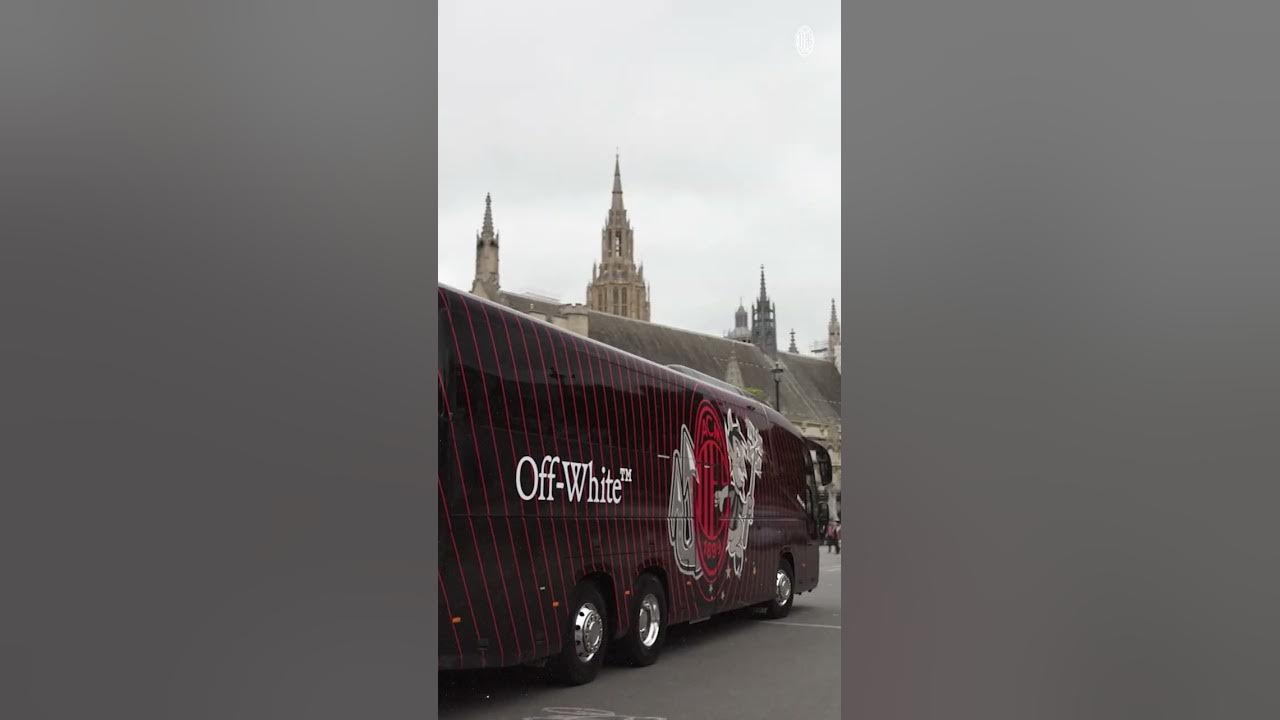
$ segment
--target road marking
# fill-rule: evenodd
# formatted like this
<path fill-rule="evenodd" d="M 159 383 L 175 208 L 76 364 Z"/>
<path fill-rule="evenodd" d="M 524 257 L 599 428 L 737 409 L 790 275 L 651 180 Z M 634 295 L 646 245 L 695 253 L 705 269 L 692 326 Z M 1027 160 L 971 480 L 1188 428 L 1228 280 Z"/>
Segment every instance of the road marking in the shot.
<path fill-rule="evenodd" d="M 807 627 L 830 629 L 835 629 L 840 630 L 842 626 L 836 625 L 806 623 L 802 623 L 778 621 L 777 620 L 765 623 L 769 625 L 781 625 Z"/>
<path fill-rule="evenodd" d="M 837 566 L 831 567 L 826 569 L 827 572 L 831 572 L 840 570 L 841 568 L 838 564 Z"/>
<path fill-rule="evenodd" d="M 588 718 L 594 718 L 616 720 L 666 720 L 665 718 L 653 716 L 618 715 L 612 711 L 589 708 L 565 707 L 542 708 L 543 715 L 525 718 L 524 720 L 578 720 Z"/>

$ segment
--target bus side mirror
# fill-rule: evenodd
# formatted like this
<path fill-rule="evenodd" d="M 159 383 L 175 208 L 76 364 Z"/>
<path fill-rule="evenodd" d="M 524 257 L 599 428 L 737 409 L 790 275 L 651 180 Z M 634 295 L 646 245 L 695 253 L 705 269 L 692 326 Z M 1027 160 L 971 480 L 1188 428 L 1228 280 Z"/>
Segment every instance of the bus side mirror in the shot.
<path fill-rule="evenodd" d="M 833 482 L 832 469 L 832 464 L 829 453 L 825 449 L 820 446 L 815 445 L 817 460 L 819 480 L 823 487 L 829 486 Z"/>

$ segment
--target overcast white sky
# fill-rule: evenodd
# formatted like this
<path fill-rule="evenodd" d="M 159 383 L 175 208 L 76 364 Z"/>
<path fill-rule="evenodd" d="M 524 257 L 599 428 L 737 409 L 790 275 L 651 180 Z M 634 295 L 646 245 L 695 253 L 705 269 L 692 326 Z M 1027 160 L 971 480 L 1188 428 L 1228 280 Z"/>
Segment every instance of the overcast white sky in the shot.
<path fill-rule="evenodd" d="M 838 2 L 493 2 L 486 0 L 445 0 L 440 8 L 439 159 L 439 281 L 468 290 L 474 273 L 474 237 L 482 222 L 484 193 L 492 192 L 495 224 L 501 236 L 501 284 L 506 290 L 539 292 L 582 303 L 609 204 L 615 147 L 620 150 L 624 198 L 635 232 L 636 257 L 652 286 L 652 321 L 719 335 L 731 328 L 740 296 L 747 304 L 758 294 L 760 264 L 765 264 L 770 295 L 778 306 L 779 346 L 785 349 L 792 326 L 801 350 L 825 336 L 831 300 L 840 293 L 840 8 Z M 807 58 L 796 51 L 796 32 L 802 26 L 812 27 L 816 46 Z"/>

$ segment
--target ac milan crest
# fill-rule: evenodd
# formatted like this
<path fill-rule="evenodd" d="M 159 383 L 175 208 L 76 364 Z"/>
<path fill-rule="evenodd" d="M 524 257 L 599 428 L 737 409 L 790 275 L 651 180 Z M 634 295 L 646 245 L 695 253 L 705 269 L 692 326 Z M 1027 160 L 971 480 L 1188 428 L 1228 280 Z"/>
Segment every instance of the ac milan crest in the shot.
<path fill-rule="evenodd" d="M 723 417 L 709 401 L 703 400 L 697 409 L 692 430 L 686 425 L 681 427 L 680 446 L 673 454 L 671 490 L 669 510 L 669 535 L 679 571 L 698 580 L 699 590 L 705 599 L 712 599 L 724 580 L 742 576 L 749 533 L 754 517 L 754 489 L 762 471 L 763 449 L 759 432 L 749 420 L 735 416 L 731 409 Z"/>

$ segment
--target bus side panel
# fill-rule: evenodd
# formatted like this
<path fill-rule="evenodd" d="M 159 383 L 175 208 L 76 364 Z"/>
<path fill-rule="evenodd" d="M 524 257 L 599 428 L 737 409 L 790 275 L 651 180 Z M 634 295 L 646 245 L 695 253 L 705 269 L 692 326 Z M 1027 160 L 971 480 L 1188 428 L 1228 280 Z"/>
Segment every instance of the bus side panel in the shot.
<path fill-rule="evenodd" d="M 519 400 L 512 398 L 511 362 L 502 363 L 504 353 L 509 359 L 504 333 L 499 337 L 493 324 L 498 313 L 480 303 L 452 294 L 442 297 L 440 340 L 453 348 L 455 374 L 448 383 L 450 408 L 447 461 L 442 453 L 441 477 L 441 599 L 466 609 L 465 613 L 454 610 L 450 619 L 451 632 L 447 638 L 464 667 L 513 665 L 544 656 L 554 651 L 559 639 L 548 577 L 538 572 L 535 550 L 545 530 L 512 509 L 511 469 L 515 468 L 517 435 L 510 426 L 518 417 Z M 450 645 L 442 638 L 442 651 Z"/>
<path fill-rule="evenodd" d="M 668 410 L 662 414 L 657 450 L 663 457 L 661 477 L 655 478 L 661 504 L 668 504 L 671 493 L 671 457 L 679 446 L 681 429 L 693 425 L 699 404 L 707 399 L 722 414 L 731 409 L 740 419 L 752 422 L 760 432 L 764 451 L 763 471 L 755 490 L 755 520 L 750 528 L 740 577 L 725 567 L 710 597 L 696 574 L 673 572 L 669 569 L 675 566 L 670 538 L 659 538 L 668 551 L 664 563 L 669 578 L 673 579 L 671 616 L 674 622 L 701 618 L 723 611 L 754 604 L 771 599 L 774 589 L 774 575 L 784 551 L 792 553 L 799 586 L 810 587 L 816 579 L 816 556 L 806 525 L 806 508 L 795 496 L 802 494 L 803 482 L 798 439 L 784 428 L 772 424 L 765 415 L 736 401 L 730 401 L 717 391 L 698 392 L 691 389 L 657 382 Z M 670 519 L 667 507 L 655 507 L 664 527 Z"/>
<path fill-rule="evenodd" d="M 478 339 L 489 342 L 489 352 L 481 352 L 481 364 L 491 372 L 489 408 L 501 408 L 501 414 L 493 413 L 498 462 L 491 483 L 491 493 L 502 500 L 489 511 L 518 529 L 511 540 L 523 551 L 511 559 L 519 580 L 523 579 L 522 595 L 527 598 L 529 622 L 533 625 L 539 658 L 558 651 L 568 622 L 569 596 L 577 583 L 585 574 L 609 569 L 593 563 L 579 550 L 590 543 L 589 519 L 581 507 L 565 502 L 562 491 L 539 481 L 538 474 L 547 471 L 546 458 L 571 459 L 583 446 L 577 428 L 585 416 L 584 398 L 567 381 L 574 373 L 575 350 L 571 338 L 522 316 L 477 302 L 475 312 Z"/>
<path fill-rule="evenodd" d="M 459 372 L 452 427 L 462 481 L 445 484 L 456 532 L 463 546 L 461 564 L 474 569 L 465 580 L 478 588 L 480 638 L 503 665 L 557 653 L 568 618 L 569 595 L 582 577 L 595 572 L 609 577 L 611 608 L 627 609 L 635 577 L 657 555 L 640 553 L 639 522 L 628 519 L 642 510 L 631 503 L 640 496 L 635 476 L 622 493 L 623 504 L 592 502 L 589 482 L 571 500 L 563 463 L 590 463 L 593 475 L 619 477 L 621 468 L 639 464 L 640 449 L 627 439 L 630 425 L 640 425 L 640 413 L 623 414 L 619 408 L 631 400 L 617 390 L 632 383 L 564 332 L 456 294 L 442 313 L 442 340 L 456 345 Z M 615 612 L 614 635 L 625 633 L 632 619 L 630 612 Z M 496 633 L 504 633 L 505 646 L 493 651 Z M 594 500 L 604 497 L 598 483 Z"/>
<path fill-rule="evenodd" d="M 511 665 L 557 653 L 568 619 L 569 594 L 586 573 L 601 572 L 609 576 L 617 637 L 628 629 L 634 581 L 643 570 L 656 568 L 668 583 L 668 620 L 675 624 L 770 599 L 779 558 L 785 550 L 795 558 L 797 591 L 810 590 L 817 580 L 817 548 L 808 533 L 806 510 L 795 496 L 804 494 L 803 442 L 749 403 L 686 380 L 526 317 L 458 293 L 440 291 L 441 399 L 449 414 L 441 419 L 440 502 L 440 660 L 442 668 Z M 670 534 L 673 458 L 680 448 L 682 428 L 693 429 L 701 401 L 714 404 L 723 421 L 726 409 L 759 429 L 764 453 L 763 472 L 755 488 L 755 522 L 749 529 L 741 577 L 720 576 L 709 598 L 695 572 L 680 572 Z M 586 502 L 583 497 L 568 498 L 563 462 L 589 463 L 597 477 L 630 478 L 612 490 L 621 502 Z M 555 478 L 537 475 L 556 467 Z"/>

